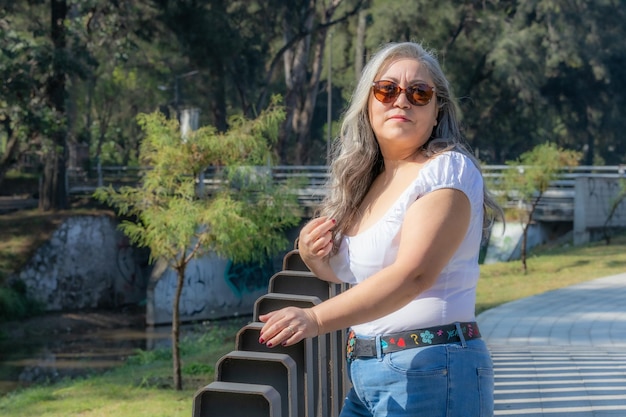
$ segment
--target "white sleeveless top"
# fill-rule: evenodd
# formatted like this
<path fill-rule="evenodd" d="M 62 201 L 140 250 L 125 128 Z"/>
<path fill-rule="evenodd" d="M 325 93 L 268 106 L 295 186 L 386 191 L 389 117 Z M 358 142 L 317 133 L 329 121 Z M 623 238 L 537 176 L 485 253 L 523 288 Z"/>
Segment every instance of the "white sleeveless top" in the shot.
<path fill-rule="evenodd" d="M 478 259 L 483 228 L 483 181 L 481 173 L 467 156 L 455 151 L 448 151 L 436 156 L 421 169 L 417 177 L 379 221 L 369 228 L 355 236 L 343 236 L 339 252 L 330 259 L 330 266 L 342 281 L 353 284 L 358 284 L 395 261 L 399 247 L 399 234 L 406 211 L 413 202 L 430 192 L 444 188 L 458 189 L 467 195 L 471 205 L 471 217 L 467 232 L 461 244 L 432 287 L 420 294 L 405 306 L 388 315 L 367 323 L 352 326 L 357 335 L 372 336 L 445 324 L 475 320 L 475 306 L 476 286 L 479 275 Z"/>

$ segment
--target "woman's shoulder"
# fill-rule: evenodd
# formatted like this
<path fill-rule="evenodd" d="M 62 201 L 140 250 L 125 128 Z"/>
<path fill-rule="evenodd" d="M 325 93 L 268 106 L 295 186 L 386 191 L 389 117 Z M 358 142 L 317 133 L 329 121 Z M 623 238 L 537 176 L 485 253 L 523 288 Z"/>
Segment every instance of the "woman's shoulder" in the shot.
<path fill-rule="evenodd" d="M 464 153 L 456 150 L 447 150 L 431 157 L 425 167 L 428 170 L 435 171 L 439 171 L 452 174 L 456 172 L 460 174 L 467 173 L 476 173 L 480 174 L 480 171 L 478 167 L 471 157 Z"/>
<path fill-rule="evenodd" d="M 422 171 L 420 175 L 426 186 L 432 190 L 440 188 L 458 188 L 462 190 L 466 190 L 477 187 L 482 189 L 482 176 L 478 167 L 470 157 L 462 152 L 454 150 L 448 150 L 433 156 Z"/>

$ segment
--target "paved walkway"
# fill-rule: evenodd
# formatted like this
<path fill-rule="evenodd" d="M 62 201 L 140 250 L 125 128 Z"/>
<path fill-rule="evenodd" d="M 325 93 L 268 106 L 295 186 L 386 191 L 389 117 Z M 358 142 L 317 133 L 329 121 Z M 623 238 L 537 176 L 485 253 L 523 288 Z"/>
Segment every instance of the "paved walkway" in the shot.
<path fill-rule="evenodd" d="M 626 417 L 626 273 L 576 285 L 508 303 L 482 313 L 478 318 L 482 333 L 491 350 L 495 367 L 495 416 L 545 417 Z"/>

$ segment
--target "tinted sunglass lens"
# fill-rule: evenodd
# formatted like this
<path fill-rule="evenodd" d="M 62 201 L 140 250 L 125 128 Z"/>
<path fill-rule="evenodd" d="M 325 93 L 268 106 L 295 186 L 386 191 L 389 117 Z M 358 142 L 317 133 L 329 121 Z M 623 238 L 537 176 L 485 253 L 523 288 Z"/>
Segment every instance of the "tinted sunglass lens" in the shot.
<path fill-rule="evenodd" d="M 411 103 L 415 105 L 422 106 L 428 104 L 432 98 L 433 94 L 433 91 L 431 87 L 425 84 L 417 84 L 407 88 L 407 95 Z"/>
<path fill-rule="evenodd" d="M 400 91 L 398 85 L 392 82 L 388 82 L 382 81 L 380 82 L 374 83 L 374 94 L 376 98 L 380 101 L 384 103 L 388 103 L 392 101 L 399 95 Z"/>

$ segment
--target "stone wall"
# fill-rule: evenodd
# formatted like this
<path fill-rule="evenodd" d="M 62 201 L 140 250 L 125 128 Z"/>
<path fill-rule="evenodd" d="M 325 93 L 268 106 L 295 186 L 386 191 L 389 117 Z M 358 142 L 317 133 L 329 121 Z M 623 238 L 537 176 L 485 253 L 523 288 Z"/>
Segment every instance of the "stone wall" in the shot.
<path fill-rule="evenodd" d="M 618 202 L 623 180 L 615 178 L 582 177 L 576 179 L 574 209 L 574 245 L 584 244 L 602 238 L 604 233 L 611 233 L 616 230 L 626 228 L 626 201 L 622 200 Z M 613 215 L 608 219 L 614 204 L 616 205 Z"/>
<path fill-rule="evenodd" d="M 67 219 L 53 234 L 50 240 L 40 247 L 18 276 L 25 284 L 29 295 L 43 303 L 47 311 L 55 311 L 113 307 L 145 301 L 149 273 L 151 269 L 147 262 L 148 253 L 132 247 L 125 236 L 117 229 L 117 221 L 107 216 L 78 216 Z"/>
<path fill-rule="evenodd" d="M 40 247 L 17 277 L 25 283 L 29 295 L 43 303 L 47 311 L 63 311 L 96 308 L 112 308 L 124 305 L 145 303 L 147 325 L 171 324 L 173 298 L 175 293 L 177 278 L 175 272 L 162 261 L 153 265 L 148 264 L 149 251 L 131 246 L 125 235 L 117 229 L 118 220 L 107 216 L 78 216 L 67 219 L 53 234 L 50 240 Z M 191 261 L 187 268 L 180 304 L 180 318 L 185 322 L 251 314 L 256 299 L 267 292 L 269 278 L 277 271 L 282 270 L 282 258 L 289 248 L 263 263 L 235 264 L 212 253 Z M 288 241 L 294 241 L 300 228 L 294 228 L 286 233 Z"/>

